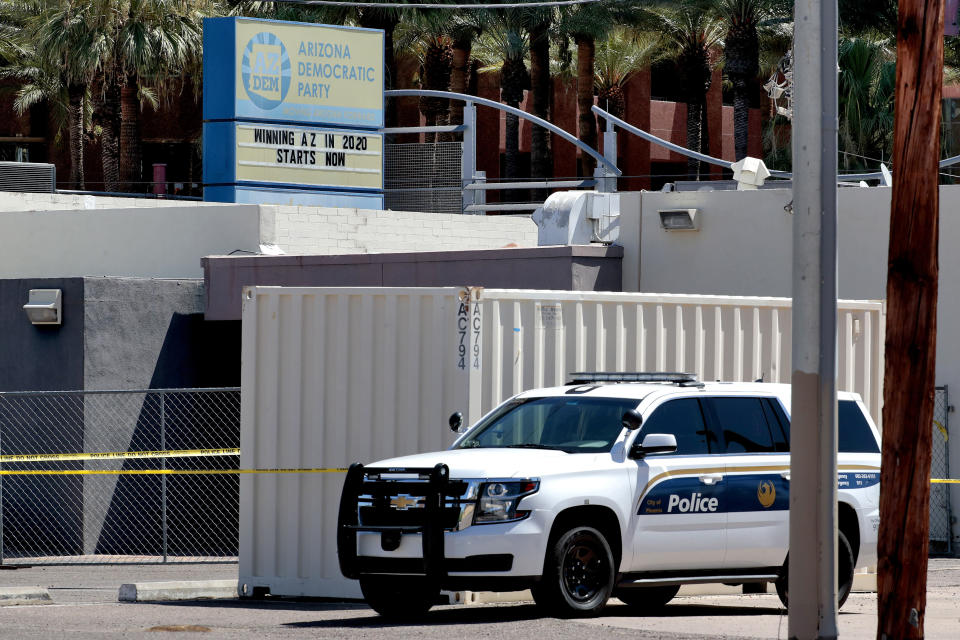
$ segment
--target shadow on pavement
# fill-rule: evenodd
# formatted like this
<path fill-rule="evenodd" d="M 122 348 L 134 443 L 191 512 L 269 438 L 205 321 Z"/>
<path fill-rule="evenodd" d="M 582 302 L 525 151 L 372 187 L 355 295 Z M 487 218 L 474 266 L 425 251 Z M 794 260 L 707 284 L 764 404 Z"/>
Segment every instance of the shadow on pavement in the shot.
<path fill-rule="evenodd" d="M 369 616 L 351 618 L 288 623 L 283 626 L 295 628 L 375 628 L 457 625 L 505 623 L 546 618 L 533 604 L 458 607 L 432 610 L 420 619 L 401 621 L 385 619 L 371 611 Z M 653 618 L 713 616 L 764 616 L 786 614 L 780 607 L 755 607 L 710 605 L 677 604 L 669 605 L 656 615 L 644 616 Z M 632 613 L 629 607 L 613 605 L 604 609 L 599 618 L 616 617 L 642 617 Z"/>

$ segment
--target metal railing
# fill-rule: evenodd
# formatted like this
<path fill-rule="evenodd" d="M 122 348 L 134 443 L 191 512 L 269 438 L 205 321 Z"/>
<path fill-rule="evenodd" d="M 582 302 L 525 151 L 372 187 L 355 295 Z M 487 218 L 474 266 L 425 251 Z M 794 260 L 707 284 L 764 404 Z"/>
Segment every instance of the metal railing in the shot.
<path fill-rule="evenodd" d="M 238 469 L 240 429 L 240 391 L 236 388 L 162 390 L 0 393 L 0 563 L 11 565 L 90 563 L 162 563 L 235 562 L 238 551 L 239 475 L 222 471 Z"/>
<path fill-rule="evenodd" d="M 401 127 L 382 129 L 383 133 L 391 134 L 410 133 L 462 133 L 463 137 L 459 184 L 453 187 L 446 185 L 445 189 L 454 191 L 461 196 L 461 212 L 471 214 L 481 214 L 491 211 L 510 213 L 531 212 L 541 206 L 541 202 L 486 204 L 485 192 L 493 190 L 501 191 L 520 190 L 587 187 L 615 185 L 615 178 L 621 175 L 614 156 L 602 154 L 566 131 L 550 122 L 517 108 L 495 101 L 471 95 L 445 91 L 406 89 L 384 91 L 386 97 L 428 97 L 463 101 L 465 105 L 463 111 L 463 124 L 459 125 L 416 127 Z M 485 172 L 478 171 L 476 160 L 477 154 L 476 109 L 478 105 L 495 109 L 518 117 L 543 128 L 575 146 L 583 153 L 594 158 L 598 164 L 597 175 L 593 178 L 570 180 L 518 181 L 510 182 L 487 182 Z"/>

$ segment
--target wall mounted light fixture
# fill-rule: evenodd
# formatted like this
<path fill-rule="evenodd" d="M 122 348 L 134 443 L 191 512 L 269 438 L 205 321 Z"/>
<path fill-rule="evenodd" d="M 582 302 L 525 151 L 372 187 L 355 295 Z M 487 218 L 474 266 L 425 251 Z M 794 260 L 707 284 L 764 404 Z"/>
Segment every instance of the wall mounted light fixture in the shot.
<path fill-rule="evenodd" d="M 678 209 L 676 210 L 660 210 L 659 212 L 661 227 L 667 231 L 692 231 L 699 230 L 700 222 L 697 209 Z"/>
<path fill-rule="evenodd" d="M 31 323 L 35 325 L 60 325 L 62 320 L 61 289 L 30 289 L 28 301 L 23 308 Z"/>

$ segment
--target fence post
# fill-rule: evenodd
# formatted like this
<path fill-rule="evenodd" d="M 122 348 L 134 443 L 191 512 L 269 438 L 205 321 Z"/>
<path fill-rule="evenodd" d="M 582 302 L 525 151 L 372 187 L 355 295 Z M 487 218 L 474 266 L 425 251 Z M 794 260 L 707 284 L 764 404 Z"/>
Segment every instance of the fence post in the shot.
<path fill-rule="evenodd" d="M 954 552 L 953 543 L 954 533 L 953 529 L 954 521 L 951 502 L 952 498 L 951 492 L 947 484 L 947 497 L 946 501 L 948 526 L 947 547 L 946 551 L 948 555 L 953 556 Z M 949 401 L 948 385 L 943 385 L 944 399 L 944 428 L 947 432 L 947 439 L 949 436 L 949 415 L 951 408 Z M 949 454 L 949 444 L 945 441 L 944 453 L 945 461 L 944 478 L 951 478 Z M 1 534 L 3 529 L 0 529 Z"/>
<path fill-rule="evenodd" d="M 463 112 L 463 123 L 465 127 L 463 134 L 463 144 L 461 160 L 462 213 L 466 211 L 467 207 L 476 203 L 476 191 L 464 189 L 465 187 L 473 184 L 475 179 L 476 163 L 476 106 L 472 101 L 466 101 Z"/>
<path fill-rule="evenodd" d="M 168 554 L 167 525 L 167 476 L 165 473 L 161 475 L 162 523 L 162 562 L 167 564 Z M 165 416 L 165 402 L 166 392 L 160 393 L 161 440 L 160 447 L 162 451 L 166 451 L 165 430 L 166 425 Z M 162 470 L 166 470 L 166 458 L 161 458 Z"/>
<path fill-rule="evenodd" d="M 0 566 L 2 566 L 4 562 L 4 549 L 3 506 L 3 475 L 0 473 Z M 2 455 L 2 431 L 3 423 L 0 421 L 0 455 Z M 2 470 L 2 461 L 0 461 L 0 470 Z M 4 398 L 0 395 L 0 403 Z"/>

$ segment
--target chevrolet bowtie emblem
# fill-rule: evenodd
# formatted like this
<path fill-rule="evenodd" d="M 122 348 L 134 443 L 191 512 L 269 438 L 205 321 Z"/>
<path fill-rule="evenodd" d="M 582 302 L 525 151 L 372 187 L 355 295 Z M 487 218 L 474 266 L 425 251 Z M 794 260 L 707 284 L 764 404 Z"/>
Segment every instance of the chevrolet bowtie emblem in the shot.
<path fill-rule="evenodd" d="M 390 503 L 393 508 L 397 510 L 407 510 L 418 505 L 418 500 L 415 498 L 405 494 L 401 494 L 390 500 Z"/>

